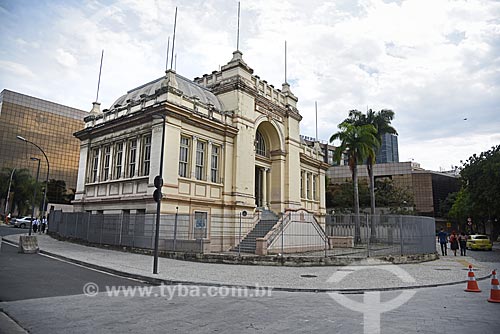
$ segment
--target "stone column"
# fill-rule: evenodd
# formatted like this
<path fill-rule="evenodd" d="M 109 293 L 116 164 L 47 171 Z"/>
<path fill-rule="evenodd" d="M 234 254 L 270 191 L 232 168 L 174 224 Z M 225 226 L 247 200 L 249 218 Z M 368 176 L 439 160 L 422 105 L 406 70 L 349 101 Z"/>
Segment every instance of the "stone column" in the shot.
<path fill-rule="evenodd" d="M 268 182 L 269 182 L 268 178 L 269 174 L 269 168 L 264 168 L 263 171 L 263 181 L 262 179 L 263 185 L 263 206 L 267 209 L 269 208 L 268 197 Z"/>
<path fill-rule="evenodd" d="M 262 199 L 262 207 L 265 208 L 266 208 L 267 204 L 267 173 L 266 168 L 261 168 L 260 167 L 259 172 L 261 176 L 260 178 L 261 184 L 262 196 L 261 201 Z"/>

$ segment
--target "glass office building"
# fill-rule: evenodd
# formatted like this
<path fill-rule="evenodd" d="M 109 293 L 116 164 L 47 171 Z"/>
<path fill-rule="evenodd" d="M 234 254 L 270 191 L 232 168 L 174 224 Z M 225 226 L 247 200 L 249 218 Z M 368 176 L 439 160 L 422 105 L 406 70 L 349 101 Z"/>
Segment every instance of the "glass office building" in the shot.
<path fill-rule="evenodd" d="M 45 180 L 47 169 L 46 161 L 41 152 L 34 146 L 15 137 L 19 135 L 40 146 L 47 155 L 50 165 L 49 179 L 64 180 L 68 190 L 76 188 L 80 147 L 80 141 L 72 135 L 84 127 L 83 118 L 89 114 L 84 111 L 7 90 L 3 90 L 0 94 L 0 169 L 7 167 L 19 169 L 28 168 L 34 177 L 36 175 L 37 163 L 30 161 L 30 157 L 36 157 L 41 159 L 40 172 L 40 181 Z"/>
<path fill-rule="evenodd" d="M 398 138 L 396 135 L 385 133 L 387 134 L 382 135 L 382 140 L 380 148 L 376 156 L 376 163 L 380 164 L 383 163 L 392 163 L 399 162 L 398 143 Z"/>

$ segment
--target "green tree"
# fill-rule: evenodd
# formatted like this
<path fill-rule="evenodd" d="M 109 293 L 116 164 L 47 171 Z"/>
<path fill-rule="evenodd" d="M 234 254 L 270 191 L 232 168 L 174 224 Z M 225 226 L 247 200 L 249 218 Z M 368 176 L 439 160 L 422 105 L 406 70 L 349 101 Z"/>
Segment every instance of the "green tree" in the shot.
<path fill-rule="evenodd" d="M 336 140 L 340 140 L 340 145 L 335 149 L 334 156 L 335 162 L 340 163 L 344 154 L 347 158 L 349 167 L 352 173 L 355 220 L 355 242 L 358 243 L 361 241 L 359 213 L 358 173 L 358 163 L 363 162 L 368 156 L 375 156 L 374 149 L 377 145 L 376 130 L 373 125 L 356 125 L 346 122 L 342 122 L 338 127 L 340 131 L 334 134 L 330 138 L 330 143 Z"/>
<path fill-rule="evenodd" d="M 411 214 L 414 210 L 408 210 L 407 207 L 413 207 L 414 203 L 413 196 L 408 189 L 395 186 L 391 180 L 378 180 L 375 182 L 376 190 L 375 195 L 379 207 L 388 208 L 391 213 Z M 327 208 L 334 208 L 339 212 L 352 212 L 353 185 L 351 180 L 351 182 L 330 185 L 327 191 L 328 196 L 331 200 L 327 203 Z M 359 194 L 360 208 L 370 208 L 370 200 L 369 187 L 366 181 L 359 181 Z"/>
<path fill-rule="evenodd" d="M 327 193 L 329 198 L 331 198 L 330 202 L 326 204 L 328 208 L 335 208 L 336 212 L 341 213 L 353 213 L 353 200 L 354 196 L 353 187 L 353 181 L 339 184 L 333 184 L 328 187 Z M 369 206 L 369 194 L 367 182 L 360 181 L 358 185 L 359 200 L 360 204 L 360 208 L 364 208 Z"/>
<path fill-rule="evenodd" d="M 387 133 L 392 134 L 397 134 L 397 132 L 391 125 L 391 123 L 394 118 L 394 111 L 387 109 L 383 109 L 375 113 L 372 109 L 369 109 L 366 114 L 364 114 L 357 110 L 352 110 L 349 112 L 349 116 L 345 121 L 352 124 L 360 126 L 361 125 L 372 125 L 376 130 L 376 135 L 377 141 L 374 146 L 373 154 L 369 154 L 366 158 L 366 164 L 369 180 L 370 200 L 371 216 L 375 215 L 375 202 L 376 198 L 375 193 L 375 184 L 373 167 L 376 159 L 376 153 L 378 150 L 382 141 L 382 136 Z M 371 218 L 371 237 L 373 243 L 376 237 L 375 219 Z"/>
<path fill-rule="evenodd" d="M 382 141 L 382 136 L 385 134 L 397 134 L 397 132 L 391 125 L 391 123 L 394 118 L 394 111 L 387 109 L 383 109 L 375 113 L 371 108 L 364 114 L 357 110 L 351 110 L 349 113 L 349 117 L 344 121 L 356 125 L 362 125 L 371 124 L 376 130 L 377 143 L 374 147 L 374 153 L 378 153 L 377 152 Z M 371 203 L 370 201 L 371 214 L 375 215 L 375 185 L 373 167 L 375 163 L 376 154 L 374 154 L 366 157 L 366 161 L 365 161 L 369 178 L 370 191 L 370 195 Z M 372 227 L 372 232 L 376 231 Z"/>
<path fill-rule="evenodd" d="M 37 192 L 37 197 L 35 200 L 35 205 L 40 205 L 42 197 L 41 183 L 35 184 L 35 180 L 28 169 L 16 169 L 13 175 L 11 186 L 12 202 L 13 204 L 9 211 L 14 212 L 17 207 L 18 215 L 23 215 L 27 213 L 31 207 L 32 204 L 34 187 L 38 187 Z M 2 198 L 6 198 L 8 185 L 12 169 L 8 168 L 4 168 L 0 173 L 0 189 Z"/>
<path fill-rule="evenodd" d="M 462 186 L 450 211 L 450 215 L 462 222 L 464 222 L 466 218 L 471 217 L 473 222 L 482 223 L 489 221 L 493 224 L 492 239 L 497 240 L 500 229 L 500 145 L 492 147 L 490 150 L 472 156 L 464 162 L 460 172 L 462 182 Z"/>
<path fill-rule="evenodd" d="M 74 190 L 72 193 L 68 193 L 66 186 L 65 180 L 60 180 L 50 179 L 48 183 L 47 194 L 47 202 L 50 203 L 66 204 L 70 204 L 74 197 Z"/>

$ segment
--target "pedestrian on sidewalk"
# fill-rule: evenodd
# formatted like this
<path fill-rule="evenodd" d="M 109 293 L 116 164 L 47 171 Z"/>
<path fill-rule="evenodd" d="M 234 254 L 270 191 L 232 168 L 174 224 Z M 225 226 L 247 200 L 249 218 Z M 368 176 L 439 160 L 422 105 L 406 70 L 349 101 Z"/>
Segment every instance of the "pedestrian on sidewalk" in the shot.
<path fill-rule="evenodd" d="M 459 248 L 458 238 L 455 231 L 452 231 L 452 233 L 449 240 L 450 240 L 450 249 L 454 251 L 454 256 L 456 256 L 458 248 Z"/>
<path fill-rule="evenodd" d="M 458 238 L 460 248 L 461 256 L 466 256 L 466 251 L 467 235 L 462 231 Z"/>
<path fill-rule="evenodd" d="M 41 232 L 42 234 L 45 233 L 46 228 L 47 224 L 47 220 L 45 216 L 44 216 L 41 221 Z"/>
<path fill-rule="evenodd" d="M 441 248 L 441 251 L 443 256 L 447 255 L 447 241 L 448 243 L 447 233 L 443 231 L 445 230 L 442 227 L 440 231 L 438 234 L 438 240 L 440 244 Z"/>
<path fill-rule="evenodd" d="M 32 223 L 33 232 L 36 233 L 37 233 L 38 229 L 38 226 L 39 222 L 38 218 L 35 218 L 33 222 Z"/>

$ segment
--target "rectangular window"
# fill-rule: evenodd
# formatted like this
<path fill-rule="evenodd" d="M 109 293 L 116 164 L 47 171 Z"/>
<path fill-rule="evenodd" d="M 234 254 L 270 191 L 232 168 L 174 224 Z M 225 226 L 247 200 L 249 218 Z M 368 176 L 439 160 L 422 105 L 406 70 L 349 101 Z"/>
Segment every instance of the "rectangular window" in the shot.
<path fill-rule="evenodd" d="M 121 177 L 122 171 L 123 150 L 123 142 L 121 142 L 116 144 L 115 159 L 115 173 L 114 177 L 115 179 L 119 179 Z"/>
<path fill-rule="evenodd" d="M 149 175 L 150 171 L 151 148 L 151 136 L 148 136 L 144 137 L 144 142 L 143 161 L 143 166 L 142 175 Z"/>
<path fill-rule="evenodd" d="M 304 180 L 305 182 L 304 177 L 305 173 L 303 172 L 301 172 L 300 189 L 300 194 L 302 198 L 306 197 L 304 195 Z"/>
<path fill-rule="evenodd" d="M 194 230 L 194 239 L 206 238 L 207 236 L 207 212 L 194 211 L 195 215 Z"/>
<path fill-rule="evenodd" d="M 103 172 L 102 179 L 103 181 L 107 181 L 109 179 L 110 173 L 110 156 L 111 148 L 109 145 L 104 148 L 104 153 Z"/>
<path fill-rule="evenodd" d="M 330 165 L 334 165 L 334 151 L 332 150 L 328 150 L 328 162 Z"/>
<path fill-rule="evenodd" d="M 218 146 L 212 146 L 211 167 L 211 182 L 216 183 L 220 182 L 219 181 L 219 161 L 220 147 Z"/>
<path fill-rule="evenodd" d="M 99 162 L 99 149 L 97 148 L 92 150 L 92 165 L 91 178 L 91 182 L 97 182 L 97 178 Z"/>
<path fill-rule="evenodd" d="M 179 166 L 179 176 L 184 177 L 188 177 L 189 165 L 189 158 L 190 139 L 186 137 L 181 137 L 180 142 Z"/>
<path fill-rule="evenodd" d="M 206 143 L 199 141 L 197 142 L 196 155 L 196 156 L 195 176 L 197 180 L 203 180 L 205 179 L 204 175 L 205 167 L 205 155 Z"/>
<path fill-rule="evenodd" d="M 315 174 L 313 177 L 313 199 L 315 200 L 319 199 L 317 197 L 317 177 Z"/>
<path fill-rule="evenodd" d="M 310 174 L 308 173 L 306 173 L 306 185 L 307 199 L 311 199 L 311 195 L 310 193 L 311 189 L 310 182 Z"/>
<path fill-rule="evenodd" d="M 135 176 L 136 158 L 137 145 L 137 141 L 136 139 L 129 141 L 129 145 L 128 164 L 128 177 L 130 177 L 130 178 Z"/>

